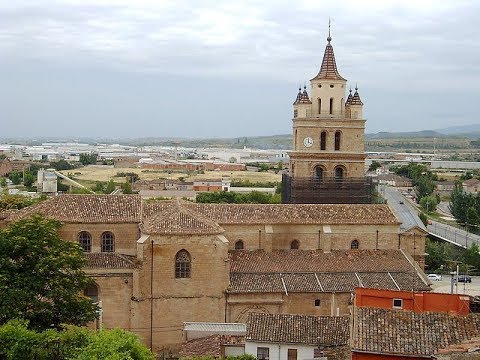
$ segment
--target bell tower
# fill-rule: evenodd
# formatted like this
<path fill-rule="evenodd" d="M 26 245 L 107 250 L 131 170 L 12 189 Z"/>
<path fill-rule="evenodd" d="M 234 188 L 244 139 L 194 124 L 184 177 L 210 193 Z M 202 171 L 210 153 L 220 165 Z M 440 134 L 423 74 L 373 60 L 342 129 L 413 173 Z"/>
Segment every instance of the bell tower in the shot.
<path fill-rule="evenodd" d="M 322 62 L 318 74 L 310 80 L 310 97 L 305 86 L 302 93 L 300 88 L 293 106 L 293 144 L 290 159 L 289 174 L 285 176 L 284 183 L 286 187 L 283 202 L 288 203 L 367 203 L 371 201 L 371 188 L 364 176 L 365 168 L 364 136 L 365 122 L 363 118 L 363 105 L 356 86 L 354 95 L 350 92 L 345 101 L 347 80 L 341 76 L 337 68 L 329 26 L 329 32 Z"/>

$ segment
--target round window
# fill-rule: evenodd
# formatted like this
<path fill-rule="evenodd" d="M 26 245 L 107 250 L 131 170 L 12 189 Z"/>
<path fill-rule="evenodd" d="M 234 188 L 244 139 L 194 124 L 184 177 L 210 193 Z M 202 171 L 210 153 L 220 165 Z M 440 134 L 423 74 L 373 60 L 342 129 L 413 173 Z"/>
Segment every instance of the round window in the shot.
<path fill-rule="evenodd" d="M 334 88 L 334 85 L 332 84 L 330 84 L 330 88 Z"/>

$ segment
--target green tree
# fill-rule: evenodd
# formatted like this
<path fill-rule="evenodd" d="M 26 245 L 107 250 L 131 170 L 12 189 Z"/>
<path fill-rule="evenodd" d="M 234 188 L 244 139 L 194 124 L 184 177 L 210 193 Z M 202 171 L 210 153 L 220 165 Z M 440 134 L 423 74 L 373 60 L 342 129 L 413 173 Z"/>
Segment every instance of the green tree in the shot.
<path fill-rule="evenodd" d="M 0 359 L 11 360 L 73 360 L 94 359 L 127 360 L 153 360 L 154 356 L 138 339 L 135 335 L 129 332 L 117 329 L 98 332 L 72 326 L 60 331 L 54 329 L 38 332 L 28 329 L 28 322 L 21 320 L 13 320 L 0 327 Z"/>
<path fill-rule="evenodd" d="M 472 206 L 468 208 L 466 216 L 467 223 L 473 228 L 474 228 L 474 225 L 478 225 L 480 222 L 480 217 L 478 212 L 475 207 Z"/>
<path fill-rule="evenodd" d="M 113 180 L 111 180 L 107 183 L 104 193 L 107 194 L 111 194 L 114 190 L 115 192 L 115 182 L 114 184 Z"/>
<path fill-rule="evenodd" d="M 435 211 L 438 204 L 437 199 L 434 195 L 428 195 L 430 196 L 425 196 L 420 199 L 420 204 L 422 208 L 423 209 L 428 212 L 433 212 Z"/>
<path fill-rule="evenodd" d="M 67 161 L 63 159 L 62 159 L 55 162 L 51 162 L 50 164 L 50 168 L 51 167 L 58 171 L 65 170 L 70 170 L 74 168 L 74 166 Z"/>
<path fill-rule="evenodd" d="M 435 187 L 433 180 L 427 177 L 421 177 L 417 179 L 416 184 L 416 190 L 417 198 L 420 199 L 427 196 L 431 195 Z"/>
<path fill-rule="evenodd" d="M 19 172 L 15 171 L 9 174 L 9 178 L 15 186 L 20 184 L 22 180 L 22 176 Z"/>
<path fill-rule="evenodd" d="M 95 319 L 98 308 L 91 300 L 80 293 L 91 281 L 82 270 L 86 260 L 78 244 L 61 240 L 57 232 L 62 223 L 37 215 L 29 217 L 11 224 L 8 228 L 0 230 L 0 325 L 12 319 L 22 318 L 28 321 L 31 328 L 39 330 L 50 328 L 60 328 L 62 324 L 83 325 Z"/>
<path fill-rule="evenodd" d="M 128 181 L 123 184 L 122 185 L 122 192 L 125 194 L 131 194 L 133 193 L 131 184 Z"/>
<path fill-rule="evenodd" d="M 36 202 L 32 198 L 21 195 L 16 195 L 18 194 L 13 195 L 7 194 L 4 194 L 0 195 L 0 209 L 21 209 L 25 207 L 29 206 L 35 203 Z"/>
<path fill-rule="evenodd" d="M 7 183 L 6 178 L 2 177 L 1 179 L 0 177 L 0 187 L 6 188 L 7 187 Z"/>
<path fill-rule="evenodd" d="M 97 160 L 98 154 L 92 153 L 94 154 L 80 154 L 79 161 L 84 165 L 95 164 Z"/>
<path fill-rule="evenodd" d="M 368 171 L 377 171 L 375 170 L 381 167 L 381 166 L 380 162 L 374 160 L 369 167 Z"/>
<path fill-rule="evenodd" d="M 30 171 L 25 171 L 24 173 L 23 180 L 23 184 L 27 187 L 31 187 L 33 184 L 35 180 L 34 176 L 33 175 Z"/>
<path fill-rule="evenodd" d="M 425 259 L 426 259 L 426 266 L 429 272 L 442 271 L 447 268 L 447 262 L 451 259 L 451 255 L 449 249 L 448 244 L 441 242 L 431 241 L 428 237 L 425 244 L 425 250 L 428 255 Z"/>

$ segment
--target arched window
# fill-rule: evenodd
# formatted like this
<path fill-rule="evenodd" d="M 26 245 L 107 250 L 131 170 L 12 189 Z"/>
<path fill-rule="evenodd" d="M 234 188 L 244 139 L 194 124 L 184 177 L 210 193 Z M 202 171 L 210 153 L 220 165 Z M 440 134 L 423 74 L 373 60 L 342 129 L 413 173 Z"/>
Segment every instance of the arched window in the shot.
<path fill-rule="evenodd" d="M 318 114 L 321 114 L 321 109 L 322 105 L 321 100 L 322 99 L 318 98 Z"/>
<path fill-rule="evenodd" d="M 318 165 L 314 168 L 314 176 L 315 180 L 322 181 L 324 177 L 324 168 L 322 166 Z"/>
<path fill-rule="evenodd" d="M 335 99 L 331 98 L 330 99 L 330 105 L 329 103 L 330 107 L 329 112 L 331 114 L 333 114 L 333 100 Z"/>
<path fill-rule="evenodd" d="M 320 150 L 326 150 L 326 143 L 327 133 L 324 131 L 321 132 L 320 141 Z"/>
<path fill-rule="evenodd" d="M 344 102 L 344 98 L 342 98 L 340 103 L 341 107 L 341 113 L 343 116 Z"/>
<path fill-rule="evenodd" d="M 341 133 L 340 131 L 336 131 L 335 134 L 335 150 L 340 150 L 341 137 Z"/>
<path fill-rule="evenodd" d="M 91 298 L 93 302 L 98 302 L 99 298 L 99 293 L 97 285 L 94 283 L 93 283 L 89 285 L 84 289 L 84 296 Z"/>
<path fill-rule="evenodd" d="M 334 176 L 335 180 L 342 180 L 344 177 L 344 170 L 341 166 L 337 166 L 334 171 Z"/>
<path fill-rule="evenodd" d="M 351 249 L 359 249 L 359 241 L 357 240 L 353 240 L 351 243 Z"/>
<path fill-rule="evenodd" d="M 185 250 L 181 250 L 176 254 L 175 261 L 175 278 L 190 278 L 191 274 L 191 263 L 190 254 Z"/>
<path fill-rule="evenodd" d="M 314 303 L 316 307 L 320 306 L 321 302 L 320 299 L 316 299 Z"/>
<path fill-rule="evenodd" d="M 91 252 L 91 234 L 86 231 L 81 231 L 78 235 L 78 240 L 79 244 L 82 248 L 84 252 Z"/>
<path fill-rule="evenodd" d="M 293 240 L 290 245 L 290 248 L 293 249 L 299 249 L 300 244 L 298 240 Z"/>
<path fill-rule="evenodd" d="M 239 240 L 235 242 L 235 250 L 243 250 L 244 248 L 244 244 L 242 240 Z"/>
<path fill-rule="evenodd" d="M 104 252 L 114 252 L 115 250 L 115 240 L 114 236 L 112 232 L 103 232 L 101 236 L 101 251 Z"/>
<path fill-rule="evenodd" d="M 294 150 L 296 148 L 297 140 L 297 134 L 298 130 L 295 130 L 294 145 Z"/>

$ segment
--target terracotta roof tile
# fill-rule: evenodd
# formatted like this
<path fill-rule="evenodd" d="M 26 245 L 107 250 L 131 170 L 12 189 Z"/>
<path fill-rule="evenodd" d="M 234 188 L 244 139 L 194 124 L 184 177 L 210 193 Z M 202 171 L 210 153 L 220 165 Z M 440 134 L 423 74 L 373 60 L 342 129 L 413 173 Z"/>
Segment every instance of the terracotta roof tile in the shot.
<path fill-rule="evenodd" d="M 329 40 L 326 46 L 321 66 L 319 73 L 311 80 L 322 79 L 341 80 L 345 80 L 339 73 L 337 69 L 333 48 Z"/>
<path fill-rule="evenodd" d="M 232 251 L 230 255 L 231 261 L 230 284 L 228 291 L 232 293 L 311 292 L 352 292 L 357 287 L 364 287 L 381 289 L 402 290 L 429 291 L 430 287 L 426 284 L 402 252 L 397 250 L 351 250 L 345 251 L 335 250 L 330 253 L 319 251 L 288 250 L 267 252 L 260 250 L 256 251 Z"/>
<path fill-rule="evenodd" d="M 358 88 L 355 88 L 355 92 L 349 104 L 352 105 L 363 105 L 363 103 L 360 98 L 358 91 Z"/>
<path fill-rule="evenodd" d="M 141 227 L 143 233 L 150 234 L 173 234 L 177 235 L 198 234 L 222 234 L 224 231 L 219 225 L 200 214 L 193 211 L 177 202 L 173 203 L 170 203 L 159 212 L 145 219 Z"/>
<path fill-rule="evenodd" d="M 399 224 L 398 220 L 387 205 L 381 205 L 371 204 L 367 205 L 357 204 L 247 204 L 207 204 L 185 203 L 182 205 L 221 225 L 226 224 L 326 224 L 330 225 L 341 224 Z M 147 217 L 161 211 L 168 206 L 168 202 L 144 204 L 144 216 Z"/>
<path fill-rule="evenodd" d="M 141 216 L 141 197 L 138 195 L 57 195 L 36 205 L 34 205 L 20 210 L 8 218 L 9 222 L 37 213 L 56 219 L 63 222 L 74 223 L 131 223 L 140 222 Z"/>
<path fill-rule="evenodd" d="M 355 309 L 353 332 L 353 345 L 352 350 L 356 351 L 413 356 L 430 356 L 437 353 L 439 349 L 445 348 L 452 344 L 456 344 L 477 336 L 480 332 L 480 314 L 471 314 L 467 316 L 457 316 L 446 313 L 438 313 L 430 312 L 418 313 L 402 310 L 367 308 L 360 307 Z"/>
<path fill-rule="evenodd" d="M 248 330 L 246 340 L 265 342 L 283 343 L 313 345 L 314 346 L 322 345 L 329 346 L 335 345 L 340 346 L 348 344 L 350 330 L 349 332 L 350 317 L 343 316 L 339 317 L 280 314 L 250 313 L 247 322 Z"/>
<path fill-rule="evenodd" d="M 135 257 L 116 253 L 86 253 L 87 262 L 86 269 L 132 269 L 136 267 L 135 262 Z"/>

